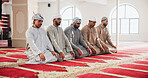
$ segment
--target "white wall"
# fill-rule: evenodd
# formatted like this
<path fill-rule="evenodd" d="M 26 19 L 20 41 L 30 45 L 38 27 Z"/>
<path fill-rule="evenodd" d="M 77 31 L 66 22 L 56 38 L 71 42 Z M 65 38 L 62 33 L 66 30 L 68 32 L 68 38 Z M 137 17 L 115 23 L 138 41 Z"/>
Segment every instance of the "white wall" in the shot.
<path fill-rule="evenodd" d="M 107 5 L 100 4 L 94 3 L 82 2 L 78 2 L 74 0 L 75 1 L 69 0 L 63 0 L 60 5 L 60 7 L 61 9 L 66 6 L 71 5 L 76 5 L 77 8 L 81 11 L 82 15 L 82 22 L 81 26 L 83 26 L 87 24 L 88 24 L 88 19 L 91 17 L 95 17 L 97 18 L 97 22 L 96 27 L 99 24 L 102 17 L 105 16 L 109 17 L 110 15 L 110 13 L 115 6 L 116 2 L 115 1 L 117 0 L 109 0 L 107 1 Z M 137 10 L 140 16 L 140 27 L 139 34 L 131 35 L 121 35 L 119 36 L 120 40 L 137 41 L 148 41 L 148 36 L 145 35 L 148 34 L 148 30 L 147 32 L 148 26 L 146 25 L 148 25 L 147 21 L 148 15 L 148 8 L 147 10 L 148 4 L 147 6 L 148 0 L 120 0 L 120 4 L 123 3 L 128 3 L 136 7 Z M 55 15 L 57 12 L 57 3 L 55 2 L 51 2 L 51 7 L 48 7 L 48 2 L 41 2 L 37 4 L 39 5 L 39 7 L 38 12 L 42 14 L 44 18 L 45 18 L 44 23 L 43 25 L 48 26 L 52 24 L 52 19 L 54 14 Z M 112 40 L 115 40 L 115 35 L 112 35 Z M 66 2 L 63 2 L 64 1 Z"/>
<path fill-rule="evenodd" d="M 44 17 L 44 21 L 42 26 L 46 26 L 46 27 L 52 24 L 53 22 L 53 17 L 57 12 L 57 6 L 56 2 L 54 2 L 50 3 L 51 7 L 48 7 L 48 2 L 42 2 L 38 3 L 38 8 L 39 6 L 38 11 L 40 13 L 42 13 L 40 14 Z"/>

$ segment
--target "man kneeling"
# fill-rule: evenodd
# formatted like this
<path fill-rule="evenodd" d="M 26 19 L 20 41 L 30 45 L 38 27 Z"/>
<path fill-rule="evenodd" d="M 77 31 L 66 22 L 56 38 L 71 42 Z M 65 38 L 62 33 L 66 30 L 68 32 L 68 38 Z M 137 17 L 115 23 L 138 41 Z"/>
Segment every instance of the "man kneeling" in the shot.
<path fill-rule="evenodd" d="M 46 31 L 44 29 L 40 28 L 42 26 L 43 18 L 40 14 L 35 14 L 33 17 L 33 26 L 29 28 L 26 32 L 27 45 L 26 48 L 27 56 L 29 60 L 29 61 L 25 63 L 30 64 L 44 64 L 48 62 L 53 62 L 57 61 L 57 55 L 54 51 L 53 47 L 50 41 L 47 36 Z"/>
<path fill-rule="evenodd" d="M 75 58 L 79 58 L 83 57 L 88 56 L 91 54 L 91 51 L 83 39 L 83 37 L 80 30 L 77 28 L 79 28 L 81 23 L 81 19 L 80 19 L 77 17 L 76 16 L 73 20 L 73 24 L 72 22 L 71 26 L 67 27 L 64 32 L 65 32 L 65 34 L 69 40 L 75 53 Z"/>

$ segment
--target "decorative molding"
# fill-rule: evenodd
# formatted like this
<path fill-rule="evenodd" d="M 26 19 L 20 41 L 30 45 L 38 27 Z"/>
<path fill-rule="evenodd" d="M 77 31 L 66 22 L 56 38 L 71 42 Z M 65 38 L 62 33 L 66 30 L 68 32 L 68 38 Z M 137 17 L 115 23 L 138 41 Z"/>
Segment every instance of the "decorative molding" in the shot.
<path fill-rule="evenodd" d="M 16 29 L 19 33 L 23 33 L 24 31 L 25 19 L 24 15 L 22 11 L 19 11 L 15 14 L 16 18 Z"/>

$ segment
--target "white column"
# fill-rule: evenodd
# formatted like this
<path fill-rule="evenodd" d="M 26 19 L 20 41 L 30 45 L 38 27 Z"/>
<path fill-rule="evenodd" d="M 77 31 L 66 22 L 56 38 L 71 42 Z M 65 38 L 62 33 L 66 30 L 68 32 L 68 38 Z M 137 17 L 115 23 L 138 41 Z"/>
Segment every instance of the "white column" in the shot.
<path fill-rule="evenodd" d="M 57 11 L 59 15 L 60 13 L 60 0 L 57 0 Z"/>
<path fill-rule="evenodd" d="M 74 6 L 74 17 L 76 17 L 76 3 Z"/>
<path fill-rule="evenodd" d="M 119 37 L 118 26 L 118 24 L 119 20 L 118 22 L 119 18 L 118 16 L 119 10 L 118 12 L 119 6 L 119 0 L 116 0 L 116 45 L 118 50 Z"/>

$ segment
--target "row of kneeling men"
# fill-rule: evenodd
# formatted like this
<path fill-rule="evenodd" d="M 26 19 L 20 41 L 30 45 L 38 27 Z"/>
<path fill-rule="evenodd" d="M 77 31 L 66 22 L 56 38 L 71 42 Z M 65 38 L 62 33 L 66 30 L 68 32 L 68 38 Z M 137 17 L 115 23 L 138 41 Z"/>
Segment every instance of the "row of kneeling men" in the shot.
<path fill-rule="evenodd" d="M 53 19 L 53 25 L 51 25 L 47 28 L 46 32 L 45 30 L 41 28 L 43 21 L 44 18 L 40 15 L 42 14 L 37 13 L 32 17 L 33 21 L 33 25 L 26 31 L 26 36 L 27 42 L 26 51 L 29 61 L 25 63 L 30 64 L 43 64 L 49 62 L 61 61 L 65 60 L 76 59 L 88 56 L 93 55 L 108 53 L 115 53 L 117 52 L 116 48 L 111 41 L 108 29 L 106 27 L 108 23 L 108 19 L 105 17 L 102 18 L 101 23 L 100 25 L 95 28 L 96 19 L 95 18 L 89 19 L 89 23 L 80 30 L 79 28 L 82 20 L 77 17 L 73 18 L 72 24 L 65 29 L 65 31 L 63 31 L 61 27 L 58 26 L 61 24 L 61 19 L 62 21 L 61 15 L 55 15 Z"/>

